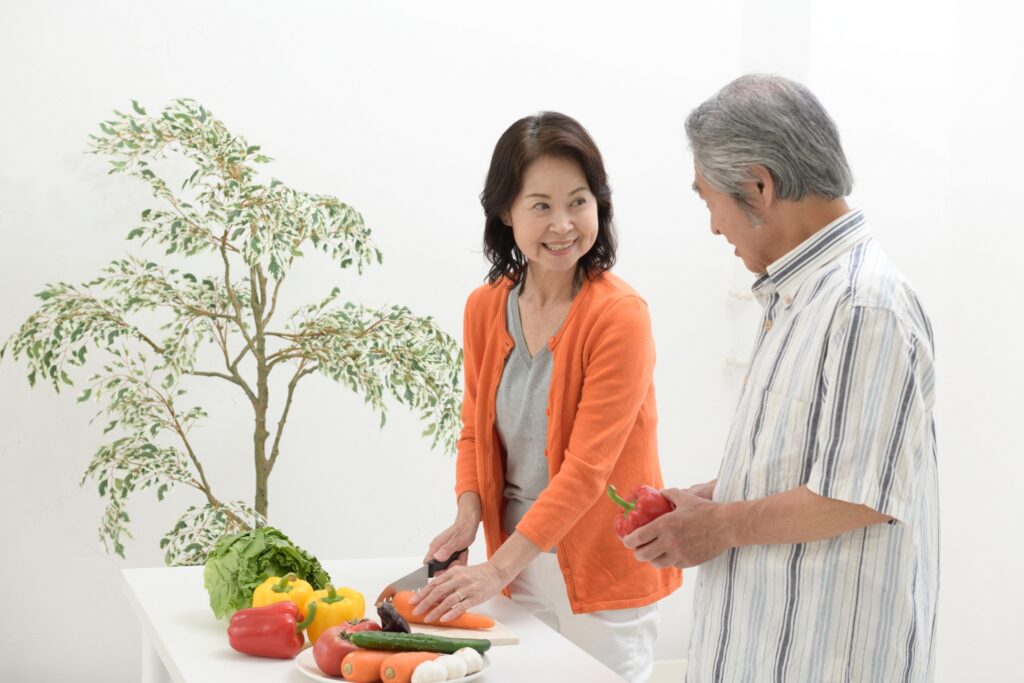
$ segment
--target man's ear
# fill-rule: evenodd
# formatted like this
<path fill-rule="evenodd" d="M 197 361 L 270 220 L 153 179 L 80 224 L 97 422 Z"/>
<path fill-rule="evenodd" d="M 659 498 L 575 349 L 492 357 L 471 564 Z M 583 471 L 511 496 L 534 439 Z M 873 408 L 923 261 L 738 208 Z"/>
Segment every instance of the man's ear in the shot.
<path fill-rule="evenodd" d="M 772 175 L 764 165 L 754 165 L 749 170 L 751 181 L 751 189 L 752 193 L 751 200 L 755 207 L 761 210 L 771 208 L 775 201 L 774 179 Z"/>

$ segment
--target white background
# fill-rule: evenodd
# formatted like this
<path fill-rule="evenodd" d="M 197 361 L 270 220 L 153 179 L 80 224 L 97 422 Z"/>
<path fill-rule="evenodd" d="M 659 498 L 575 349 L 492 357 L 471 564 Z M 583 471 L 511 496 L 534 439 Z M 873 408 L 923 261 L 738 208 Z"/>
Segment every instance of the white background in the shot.
<path fill-rule="evenodd" d="M 687 111 L 737 75 L 758 69 L 806 81 L 836 119 L 857 181 L 851 204 L 864 208 L 876 237 L 915 284 L 933 319 L 937 341 L 942 538 L 937 680 L 1020 681 L 1018 658 L 1022 596 L 1020 544 L 1022 449 L 1013 431 L 1021 418 L 1019 260 L 1022 255 L 1020 81 L 1024 60 L 1011 3 L 966 1 L 829 3 L 825 1 L 677 3 L 233 2 L 3 2 L 0 14 L 0 337 L 8 337 L 32 311 L 44 282 L 87 280 L 130 248 L 122 239 L 153 198 L 136 180 L 106 175 L 103 160 L 83 153 L 97 123 L 135 98 L 156 113 L 174 96 L 192 96 L 276 160 L 266 171 L 299 189 L 336 195 L 362 211 L 386 260 L 361 278 L 312 256 L 289 283 L 283 309 L 317 300 L 336 283 L 353 302 L 406 304 L 461 339 L 462 304 L 487 271 L 480 250 L 482 215 L 477 199 L 495 140 L 515 118 L 544 109 L 564 110 L 587 126 L 602 149 L 612 183 L 621 246 L 617 271 L 645 295 L 651 306 L 659 355 L 657 373 L 662 467 L 670 484 L 683 486 L 714 477 L 741 376 L 725 359 L 746 356 L 754 330 L 755 304 L 728 296 L 751 282 L 722 240 L 710 236 L 704 207 L 689 190 L 693 170 L 682 127 Z M 0 680 L 131 681 L 139 674 L 139 635 L 119 583 L 119 568 L 162 564 L 157 540 L 196 496 L 181 490 L 159 505 L 148 491 L 130 506 L 135 534 L 122 561 L 98 549 L 96 531 L 102 506 L 91 484 L 79 489 L 78 480 L 102 436 L 90 405 L 25 382 L 25 368 L 6 359 L 0 366 Z M 270 518 L 301 545 L 325 559 L 419 554 L 453 516 L 454 462 L 418 438 L 418 424 L 396 406 L 384 431 L 357 396 L 313 376 L 300 386 L 270 490 Z M 228 385 L 196 383 L 193 395 L 212 415 L 196 438 L 218 498 L 252 498 L 251 429 L 244 400 Z M 681 590 L 663 602 L 658 659 L 685 658 L 695 571 Z"/>

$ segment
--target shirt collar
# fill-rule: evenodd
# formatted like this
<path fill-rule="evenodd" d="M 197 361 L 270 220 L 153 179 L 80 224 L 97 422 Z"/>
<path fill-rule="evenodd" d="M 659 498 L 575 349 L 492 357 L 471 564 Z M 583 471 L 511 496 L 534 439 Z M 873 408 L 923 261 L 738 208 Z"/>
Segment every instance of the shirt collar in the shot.
<path fill-rule="evenodd" d="M 767 272 L 760 275 L 752 285 L 752 292 L 759 301 L 775 293 L 782 293 L 791 297 L 807 277 L 828 263 L 869 237 L 863 213 L 859 208 L 848 212 L 812 235 L 785 255 L 768 266 Z"/>

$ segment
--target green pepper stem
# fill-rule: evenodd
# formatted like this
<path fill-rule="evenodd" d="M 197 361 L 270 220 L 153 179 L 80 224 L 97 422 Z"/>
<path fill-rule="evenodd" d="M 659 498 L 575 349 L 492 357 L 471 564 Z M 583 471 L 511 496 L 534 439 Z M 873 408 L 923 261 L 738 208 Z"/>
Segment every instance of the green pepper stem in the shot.
<path fill-rule="evenodd" d="M 313 622 L 317 607 L 316 602 L 311 602 L 307 606 L 308 610 L 306 617 L 301 621 L 296 623 L 296 632 L 299 633 L 308 627 Z"/>
<path fill-rule="evenodd" d="M 326 587 L 328 592 L 326 596 L 320 599 L 319 601 L 327 604 L 331 604 L 345 600 L 345 597 L 337 594 L 336 589 L 331 583 L 328 583 Z"/>
<path fill-rule="evenodd" d="M 618 495 L 614 486 L 609 484 L 607 488 L 607 494 L 616 504 L 623 508 L 625 514 L 627 514 L 635 509 L 636 505 L 636 501 L 627 501 Z"/>
<path fill-rule="evenodd" d="M 289 593 L 292 589 L 291 582 L 297 581 L 297 577 L 293 572 L 279 579 L 279 581 L 272 587 L 273 592 L 278 593 Z"/>

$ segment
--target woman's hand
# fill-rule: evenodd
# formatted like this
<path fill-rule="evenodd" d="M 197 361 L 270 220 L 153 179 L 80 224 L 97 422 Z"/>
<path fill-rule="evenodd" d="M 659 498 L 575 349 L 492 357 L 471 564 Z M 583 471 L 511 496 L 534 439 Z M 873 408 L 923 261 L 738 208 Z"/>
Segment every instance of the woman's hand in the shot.
<path fill-rule="evenodd" d="M 456 618 L 474 606 L 481 604 L 496 596 L 504 586 L 499 570 L 490 561 L 481 564 L 470 566 L 452 566 L 441 575 L 436 576 L 428 585 L 411 598 L 410 602 L 415 606 L 413 613 L 417 615 L 426 615 L 424 622 L 446 622 Z"/>
<path fill-rule="evenodd" d="M 425 588 L 411 598 L 415 615 L 426 615 L 426 621 L 435 621 L 439 618 L 443 623 L 456 618 L 471 608 L 492 599 L 541 553 L 541 549 L 516 530 L 485 563 L 471 566 L 452 566 L 441 575 L 437 575 Z"/>
<path fill-rule="evenodd" d="M 457 565 L 464 566 L 468 563 L 468 548 L 474 541 L 481 521 L 480 500 L 477 494 L 470 492 L 465 492 L 459 499 L 459 509 L 455 522 L 431 541 L 427 553 L 424 558 L 424 563 L 431 561 L 445 561 L 454 553 L 465 549 L 449 568 Z M 441 571 L 436 576 L 440 576 L 445 572 Z"/>

